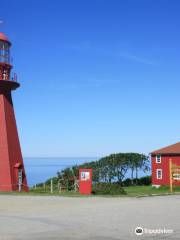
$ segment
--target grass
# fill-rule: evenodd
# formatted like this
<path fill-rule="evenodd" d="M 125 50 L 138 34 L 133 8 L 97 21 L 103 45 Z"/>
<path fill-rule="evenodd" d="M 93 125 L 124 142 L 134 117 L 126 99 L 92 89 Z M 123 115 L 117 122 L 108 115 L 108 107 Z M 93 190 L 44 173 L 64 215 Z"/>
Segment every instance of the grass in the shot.
<path fill-rule="evenodd" d="M 171 194 L 169 190 L 169 187 L 164 186 L 164 187 L 157 188 L 150 186 L 131 186 L 127 187 L 124 187 L 125 190 L 127 194 L 127 196 L 133 196 L 131 197 L 135 196 L 135 197 L 139 196 L 143 196 L 147 195 L 151 196 L 156 195 L 162 195 Z M 173 192 L 175 194 L 180 193 L 180 187 L 174 187 Z"/>
<path fill-rule="evenodd" d="M 36 188 L 38 189 L 30 189 L 29 193 L 27 194 L 36 195 L 47 195 L 62 196 L 73 196 L 77 197 L 82 195 L 79 194 L 79 192 L 69 191 L 65 191 L 59 192 L 58 190 L 54 190 L 52 194 L 50 191 L 51 190 L 46 190 L 45 192 L 45 190 L 41 188 Z"/>
<path fill-rule="evenodd" d="M 147 196 L 160 195 L 164 195 L 171 194 L 169 191 L 169 187 L 163 187 L 157 188 L 150 186 L 130 186 L 128 187 L 124 187 L 124 191 L 125 190 L 127 194 L 125 195 L 116 195 L 112 197 L 140 197 Z M 28 192 L 0 192 L 0 194 L 16 195 L 33 196 L 40 196 L 38 195 L 45 196 L 58 196 L 77 197 L 85 197 L 87 196 L 81 195 L 77 192 L 69 191 L 62 191 L 60 194 L 56 189 L 52 194 L 48 188 L 45 192 L 43 188 L 38 188 L 36 189 L 30 189 L 30 191 Z M 174 187 L 173 190 L 174 190 L 172 194 L 180 194 L 180 187 Z M 91 197 L 95 196 L 110 197 L 113 195 L 90 195 Z"/>
<path fill-rule="evenodd" d="M 28 196 L 59 196 L 80 197 L 84 197 L 77 192 L 65 191 L 64 191 L 60 193 L 58 191 L 54 191 L 52 194 L 50 191 L 44 191 L 41 189 L 30 189 L 29 192 L 20 192 L 16 191 L 10 192 L 0 192 L 0 195 L 11 195 Z"/>

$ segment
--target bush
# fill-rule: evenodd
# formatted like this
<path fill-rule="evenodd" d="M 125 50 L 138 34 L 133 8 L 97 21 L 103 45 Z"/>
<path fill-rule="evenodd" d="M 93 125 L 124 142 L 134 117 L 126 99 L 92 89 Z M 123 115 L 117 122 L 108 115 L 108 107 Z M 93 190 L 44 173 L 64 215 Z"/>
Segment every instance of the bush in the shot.
<path fill-rule="evenodd" d="M 133 183 L 132 185 L 132 180 L 129 178 L 125 179 L 123 182 L 123 186 L 127 187 L 130 186 L 135 185 L 142 186 L 146 186 L 151 185 L 151 176 L 145 176 L 143 177 L 137 179 L 137 181 L 134 177 L 133 182 Z"/>
<path fill-rule="evenodd" d="M 138 178 L 138 185 L 151 185 L 151 176 L 145 176 L 143 178 L 142 176 L 139 180 Z"/>
<path fill-rule="evenodd" d="M 132 184 L 132 180 L 129 178 L 125 179 L 123 182 L 123 186 L 128 187 L 126 186 L 131 186 Z"/>
<path fill-rule="evenodd" d="M 117 183 L 108 183 L 100 182 L 102 183 L 97 183 L 93 185 L 93 189 L 92 193 L 94 194 L 101 195 L 125 195 L 126 193 L 124 189 Z"/>

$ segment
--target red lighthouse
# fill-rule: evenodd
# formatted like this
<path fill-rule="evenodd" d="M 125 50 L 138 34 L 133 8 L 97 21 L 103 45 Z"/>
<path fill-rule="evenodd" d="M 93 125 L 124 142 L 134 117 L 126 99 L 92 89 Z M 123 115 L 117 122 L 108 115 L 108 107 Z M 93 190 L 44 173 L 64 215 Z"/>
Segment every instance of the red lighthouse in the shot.
<path fill-rule="evenodd" d="M 12 99 L 11 92 L 21 86 L 17 81 L 17 77 L 14 73 L 14 76 L 11 76 L 11 72 L 12 66 L 10 63 L 10 51 L 11 43 L 6 36 L 2 33 L 0 33 L 0 191 L 13 191 L 20 190 L 28 191 L 28 189 L 25 171 L 23 161 L 19 140 L 18 135 L 15 117 Z"/>

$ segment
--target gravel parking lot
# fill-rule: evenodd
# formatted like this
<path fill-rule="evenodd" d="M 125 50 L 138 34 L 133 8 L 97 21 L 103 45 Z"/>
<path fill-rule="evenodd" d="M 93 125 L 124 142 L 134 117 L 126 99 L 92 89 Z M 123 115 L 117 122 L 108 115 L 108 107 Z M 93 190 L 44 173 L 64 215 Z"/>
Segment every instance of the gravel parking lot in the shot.
<path fill-rule="evenodd" d="M 11 239 L 20 240 L 32 239 L 53 240 L 57 239 L 66 240 L 94 240 L 115 240 L 120 239 L 124 240 L 135 239 L 180 239 L 180 196 L 146 197 L 141 198 L 115 197 L 66 197 L 44 196 L 26 196 L 0 195 L 0 240 L 7 240 Z M 133 232 L 137 226 L 142 227 L 144 231 L 155 229 L 161 229 L 172 230 L 174 233 L 165 234 L 167 233 L 155 234 L 145 233 L 139 237 Z"/>

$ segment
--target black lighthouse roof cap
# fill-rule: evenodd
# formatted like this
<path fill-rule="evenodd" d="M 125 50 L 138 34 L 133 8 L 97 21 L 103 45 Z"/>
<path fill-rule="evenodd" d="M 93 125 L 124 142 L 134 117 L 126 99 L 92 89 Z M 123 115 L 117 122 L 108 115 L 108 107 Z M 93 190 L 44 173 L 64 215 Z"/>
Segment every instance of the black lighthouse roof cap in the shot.
<path fill-rule="evenodd" d="M 177 143 L 170 145 L 160 149 L 154 151 L 149 154 L 153 155 L 157 155 L 158 154 L 165 155 L 169 154 L 170 155 L 178 155 L 176 154 L 180 155 L 180 142 L 177 142 Z"/>

